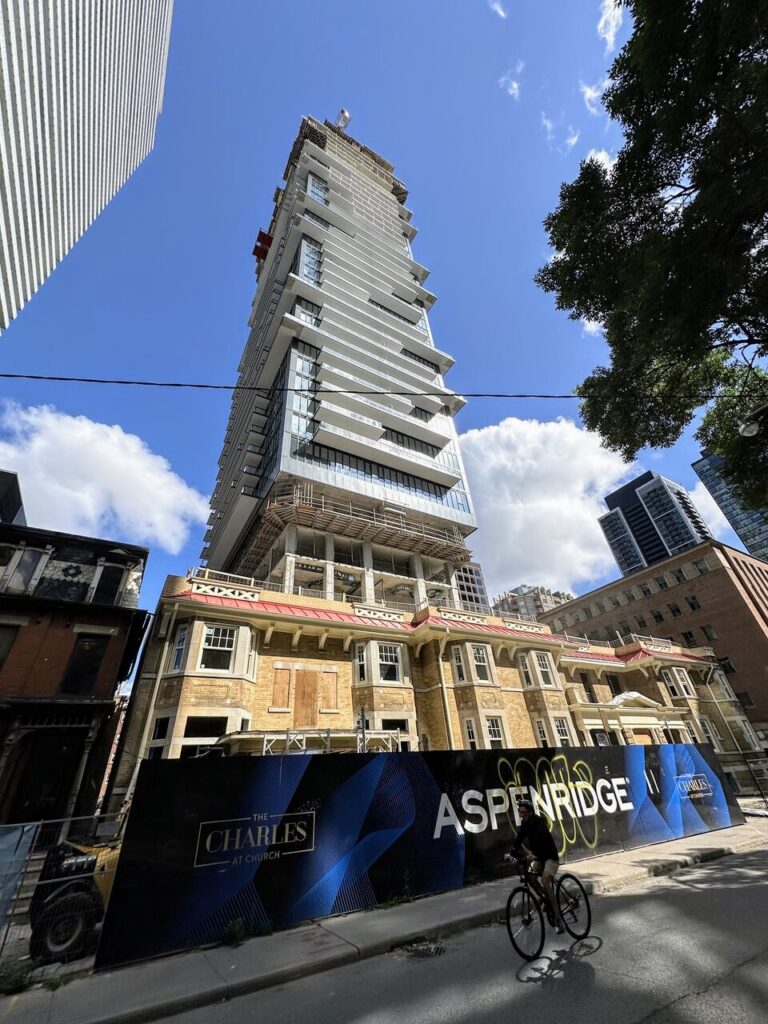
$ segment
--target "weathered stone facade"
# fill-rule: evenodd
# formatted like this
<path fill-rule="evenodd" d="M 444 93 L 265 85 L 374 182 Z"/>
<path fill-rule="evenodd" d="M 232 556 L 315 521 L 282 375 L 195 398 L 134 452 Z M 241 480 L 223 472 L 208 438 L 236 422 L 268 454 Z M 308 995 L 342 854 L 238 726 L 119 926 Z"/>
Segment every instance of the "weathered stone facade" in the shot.
<path fill-rule="evenodd" d="M 115 810 L 129 790 L 138 752 L 145 757 L 194 757 L 213 747 L 231 753 L 275 753 L 289 750 L 428 749 L 477 749 L 544 746 L 714 741 L 727 772 L 745 789 L 754 789 L 753 774 L 762 770 L 761 753 L 753 736 L 734 737 L 728 711 L 735 702 L 724 675 L 706 649 L 689 649 L 647 637 L 628 637 L 618 646 L 580 641 L 552 633 L 547 625 L 428 607 L 415 614 L 258 590 L 250 581 L 201 570 L 184 578 L 170 577 L 160 602 L 156 622 L 135 687 L 111 791 L 110 806 Z"/>

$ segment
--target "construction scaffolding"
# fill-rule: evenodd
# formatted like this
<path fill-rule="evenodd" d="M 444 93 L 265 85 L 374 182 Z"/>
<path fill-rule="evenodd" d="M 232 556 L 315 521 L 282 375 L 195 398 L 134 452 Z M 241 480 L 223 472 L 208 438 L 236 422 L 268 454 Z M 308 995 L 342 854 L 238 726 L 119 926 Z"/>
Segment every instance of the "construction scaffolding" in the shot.
<path fill-rule="evenodd" d="M 401 749 L 401 730 L 362 730 L 358 728 L 349 730 L 337 729 L 290 729 L 282 731 L 246 731 L 229 734 L 218 740 L 217 747 L 222 749 L 226 756 L 259 756 L 274 755 L 348 753 L 366 753 L 395 752 Z"/>

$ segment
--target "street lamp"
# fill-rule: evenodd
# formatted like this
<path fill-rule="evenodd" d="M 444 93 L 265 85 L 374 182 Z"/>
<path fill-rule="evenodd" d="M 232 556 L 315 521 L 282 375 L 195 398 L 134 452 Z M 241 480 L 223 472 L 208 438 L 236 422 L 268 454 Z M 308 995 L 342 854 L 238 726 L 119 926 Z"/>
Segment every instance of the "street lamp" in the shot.
<path fill-rule="evenodd" d="M 738 431 L 741 436 L 749 438 L 756 436 L 759 431 L 761 426 L 760 421 L 761 417 L 768 411 L 768 403 L 756 409 L 749 413 L 745 420 L 738 422 Z"/>

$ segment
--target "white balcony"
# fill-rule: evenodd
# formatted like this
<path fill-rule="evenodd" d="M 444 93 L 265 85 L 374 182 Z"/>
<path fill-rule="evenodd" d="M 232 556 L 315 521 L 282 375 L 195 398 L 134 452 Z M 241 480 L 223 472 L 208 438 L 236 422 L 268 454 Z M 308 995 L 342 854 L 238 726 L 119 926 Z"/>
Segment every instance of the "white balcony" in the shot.
<path fill-rule="evenodd" d="M 420 394 L 425 388 L 423 383 L 415 384 L 403 379 L 405 375 L 393 375 L 386 372 L 383 362 L 361 347 L 341 341 L 324 332 L 309 328 L 299 336 L 322 348 L 323 354 L 319 375 L 321 379 L 328 368 L 334 366 L 352 376 L 356 384 L 355 390 L 368 390 L 375 391 L 379 387 L 383 392 L 394 391 L 404 393 L 399 396 L 405 400 L 402 405 L 410 411 L 411 403 L 407 399 L 407 393 L 412 392 L 419 405 L 433 412 L 438 412 L 443 404 L 441 396 Z"/>
<path fill-rule="evenodd" d="M 328 304 L 327 312 L 339 333 L 372 345 L 385 348 L 391 353 L 393 342 L 400 348 L 406 348 L 437 365 L 436 371 L 424 366 L 421 372 L 429 383 L 433 383 L 436 373 L 447 372 L 455 361 L 448 354 L 429 345 L 424 334 L 374 306 L 360 297 L 356 305 L 349 302 L 350 295 L 340 292 L 336 279 L 332 273 L 329 283 L 335 293 Z M 405 357 L 396 352 L 399 364 L 408 365 L 401 362 Z M 409 372 L 414 372 L 413 361 L 410 361 Z M 386 330 L 382 329 L 386 323 Z"/>
<path fill-rule="evenodd" d="M 298 191 L 294 212 L 303 213 L 305 209 L 317 215 L 346 234 L 353 237 L 356 229 L 354 221 L 349 212 L 341 208 L 339 202 L 332 206 L 321 203 L 302 191 Z"/>
<path fill-rule="evenodd" d="M 411 409 L 406 410 L 386 405 L 383 400 L 348 392 L 326 380 L 323 388 L 330 388 L 333 393 L 331 396 L 334 403 L 365 415 L 366 412 L 375 411 L 383 425 L 410 435 L 418 439 L 442 449 L 447 445 L 452 438 L 449 433 L 442 432 L 428 423 L 409 414 Z M 355 386 L 359 383 L 344 374 L 347 386 Z"/>
<path fill-rule="evenodd" d="M 368 281 L 375 287 L 384 288 L 398 296 L 403 301 L 411 305 L 418 298 L 428 311 L 436 300 L 436 296 L 413 279 L 405 255 L 396 260 L 386 254 L 381 259 L 381 253 L 374 255 L 373 247 L 356 235 L 354 242 L 335 234 L 328 240 L 327 250 L 344 263 L 359 277 Z"/>
<path fill-rule="evenodd" d="M 319 403 L 315 417 L 322 423 L 328 424 L 358 433 L 363 436 L 377 441 L 383 434 L 383 426 L 378 422 L 371 418 L 333 403 L 323 398 Z"/>
<path fill-rule="evenodd" d="M 324 386 L 330 386 L 334 391 L 341 389 L 348 391 L 364 391 L 369 387 L 373 390 L 378 386 L 383 385 L 386 389 L 392 386 L 388 378 L 383 377 L 371 384 L 361 380 L 355 364 L 341 359 L 337 359 L 338 366 L 327 363 L 321 363 L 318 369 L 318 381 Z M 384 408 L 388 407 L 395 412 L 399 411 L 406 416 L 411 410 L 411 402 L 401 395 L 389 394 L 374 395 L 376 400 L 375 405 Z M 367 395 L 357 396 L 349 394 L 343 397 L 350 400 L 359 397 L 371 402 Z M 343 396 L 339 396 L 336 400 L 341 402 Z"/>
<path fill-rule="evenodd" d="M 381 440 L 374 441 L 360 435 L 327 423 L 321 423 L 316 431 L 315 441 L 405 473 L 451 487 L 462 479 L 460 470 L 442 464 L 430 457 Z"/>

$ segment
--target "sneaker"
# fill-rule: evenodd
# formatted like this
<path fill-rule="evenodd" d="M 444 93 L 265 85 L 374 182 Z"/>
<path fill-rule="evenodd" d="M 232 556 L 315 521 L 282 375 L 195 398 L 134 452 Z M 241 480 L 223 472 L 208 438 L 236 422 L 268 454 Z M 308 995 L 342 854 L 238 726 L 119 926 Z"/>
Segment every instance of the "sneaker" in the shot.
<path fill-rule="evenodd" d="M 565 930 L 563 925 L 562 922 L 558 922 L 555 929 L 557 934 L 563 934 Z"/>

